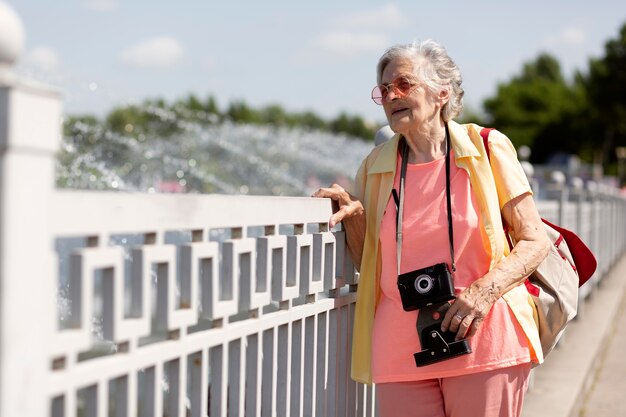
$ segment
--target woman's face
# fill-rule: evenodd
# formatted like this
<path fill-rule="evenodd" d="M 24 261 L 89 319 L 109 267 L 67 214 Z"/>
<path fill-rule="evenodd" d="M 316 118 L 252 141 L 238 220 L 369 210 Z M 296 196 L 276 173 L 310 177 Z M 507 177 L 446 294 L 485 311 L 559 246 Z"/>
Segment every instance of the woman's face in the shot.
<path fill-rule="evenodd" d="M 406 135 L 412 131 L 425 131 L 430 123 L 439 121 L 441 108 L 447 101 L 448 91 L 441 91 L 438 96 L 433 96 L 415 75 L 415 65 L 412 61 L 404 59 L 394 59 L 385 68 L 382 75 L 382 84 L 387 85 L 400 77 L 404 77 L 411 80 L 417 84 L 408 94 L 403 97 L 397 94 L 393 89 L 389 89 L 387 97 L 383 101 L 383 107 L 390 126 L 394 132 Z"/>

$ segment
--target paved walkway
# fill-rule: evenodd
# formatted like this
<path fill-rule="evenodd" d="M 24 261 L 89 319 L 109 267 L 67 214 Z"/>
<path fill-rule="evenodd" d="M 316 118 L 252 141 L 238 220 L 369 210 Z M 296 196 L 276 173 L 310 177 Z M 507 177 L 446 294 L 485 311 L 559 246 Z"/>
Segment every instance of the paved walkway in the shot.
<path fill-rule="evenodd" d="M 613 324 L 614 333 L 610 335 L 605 352 L 601 359 L 597 370 L 594 375 L 594 382 L 584 402 L 579 415 L 587 417 L 626 417 L 626 348 L 626 296 L 621 304 L 617 319 Z"/>
<path fill-rule="evenodd" d="M 626 255 L 612 269 L 589 299 L 582 304 L 580 317 L 569 325 L 563 340 L 542 366 L 535 369 L 531 389 L 527 396 L 522 417 L 626 417 Z"/>

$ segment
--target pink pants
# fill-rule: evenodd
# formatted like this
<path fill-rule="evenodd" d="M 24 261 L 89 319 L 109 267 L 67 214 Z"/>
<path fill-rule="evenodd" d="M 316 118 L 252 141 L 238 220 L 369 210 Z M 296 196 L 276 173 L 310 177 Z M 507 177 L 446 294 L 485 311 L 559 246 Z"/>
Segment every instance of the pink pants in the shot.
<path fill-rule="evenodd" d="M 462 376 L 419 381 L 392 383 L 382 383 L 376 385 L 377 402 L 381 417 L 517 417 L 521 415 L 522 403 L 528 384 L 530 369 L 530 363 L 517 366 Z"/>

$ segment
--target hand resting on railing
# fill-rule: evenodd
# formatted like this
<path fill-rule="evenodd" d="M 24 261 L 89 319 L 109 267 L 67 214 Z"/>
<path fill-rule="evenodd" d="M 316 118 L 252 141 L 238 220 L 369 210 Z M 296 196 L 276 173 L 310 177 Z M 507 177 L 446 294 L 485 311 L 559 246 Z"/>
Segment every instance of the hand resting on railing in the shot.
<path fill-rule="evenodd" d="M 365 212 L 361 201 L 347 192 L 344 188 L 337 184 L 333 184 L 328 188 L 321 188 L 311 196 L 318 198 L 329 198 L 332 200 L 333 214 L 329 220 L 329 227 L 332 228 L 338 223 L 342 223 L 345 230 L 348 249 L 354 265 L 359 271 L 361 262 L 365 232 Z"/>

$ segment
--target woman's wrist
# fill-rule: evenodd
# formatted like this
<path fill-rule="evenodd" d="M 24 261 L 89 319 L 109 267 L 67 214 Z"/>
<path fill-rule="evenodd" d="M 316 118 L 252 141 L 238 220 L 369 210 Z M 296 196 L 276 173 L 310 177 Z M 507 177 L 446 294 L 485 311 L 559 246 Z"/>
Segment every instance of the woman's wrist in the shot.
<path fill-rule="evenodd" d="M 470 286 L 470 292 L 475 292 L 480 293 L 482 299 L 487 301 L 492 304 L 496 302 L 504 293 L 502 286 L 498 284 L 497 278 L 492 273 L 488 273 L 488 274 L 484 276 L 473 282 Z"/>

